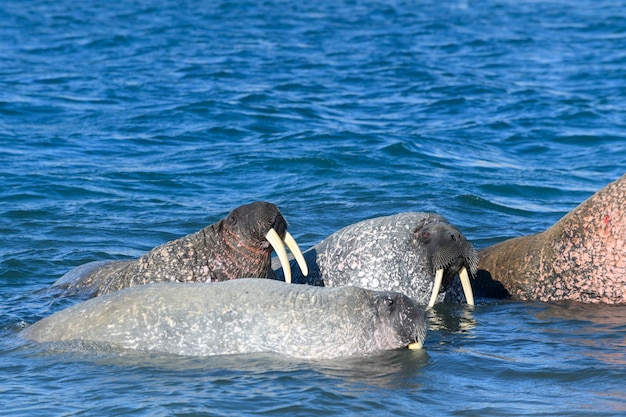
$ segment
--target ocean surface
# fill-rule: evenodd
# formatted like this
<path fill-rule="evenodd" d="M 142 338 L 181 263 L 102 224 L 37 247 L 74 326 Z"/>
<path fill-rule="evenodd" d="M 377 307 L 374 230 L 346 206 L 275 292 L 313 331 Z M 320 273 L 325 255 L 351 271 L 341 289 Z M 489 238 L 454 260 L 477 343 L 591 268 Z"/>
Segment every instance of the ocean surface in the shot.
<path fill-rule="evenodd" d="M 542 231 L 595 192 L 626 172 L 626 1 L 445 1 L 359 0 L 281 1 L 119 0 L 115 2 L 52 0 L 5 1 L 0 3 L 0 416 L 138 415 L 153 416 L 398 416 L 421 415 L 490 416 L 614 416 L 626 414 L 626 306 L 481 300 L 474 308 L 459 304 L 439 305 L 430 313 L 430 330 L 423 351 L 391 351 L 365 357 L 324 361 L 306 361 L 268 354 L 195 358 L 120 352 L 47 351 L 17 338 L 18 330 L 78 301 L 42 291 L 72 268 L 89 261 L 138 257 L 154 246 L 196 231 L 221 218 L 237 206 L 260 199 L 276 203 L 289 222 L 289 229 L 303 250 L 342 227 L 364 219 L 406 211 L 437 211 L 458 227 L 478 249 L 509 238 Z"/>

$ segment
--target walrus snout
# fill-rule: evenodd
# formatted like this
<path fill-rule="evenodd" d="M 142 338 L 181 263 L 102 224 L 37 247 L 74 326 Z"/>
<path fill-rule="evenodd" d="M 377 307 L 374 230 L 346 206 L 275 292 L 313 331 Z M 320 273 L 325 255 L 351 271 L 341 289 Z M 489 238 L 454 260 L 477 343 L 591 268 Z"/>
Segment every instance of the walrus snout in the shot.
<path fill-rule="evenodd" d="M 282 238 L 284 238 L 285 234 L 286 232 L 287 234 L 288 224 L 286 220 L 282 215 L 280 211 L 274 220 L 271 226 L 278 234 Z"/>
<path fill-rule="evenodd" d="M 302 253 L 294 238 L 287 230 L 287 221 L 280 212 L 277 206 L 268 202 L 254 202 L 247 205 L 241 206 L 232 211 L 227 218 L 226 224 L 231 228 L 235 228 L 239 229 L 239 234 L 249 233 L 251 240 L 256 240 L 261 248 L 272 248 L 276 253 L 279 259 L 285 275 L 285 282 L 291 283 L 291 271 L 285 246 L 286 245 L 294 256 L 304 276 L 308 275 L 308 269 Z"/>
<path fill-rule="evenodd" d="M 476 274 L 478 259 L 477 254 L 473 246 L 457 228 L 446 221 L 434 220 L 418 226 L 414 231 L 419 241 L 425 245 L 427 249 L 427 254 L 434 273 L 439 269 L 451 270 L 455 275 L 464 266 L 470 270 L 472 274 Z"/>
<path fill-rule="evenodd" d="M 450 286 L 455 275 L 459 274 L 467 303 L 473 306 L 474 300 L 468 270 L 474 275 L 477 270 L 478 257 L 474 247 L 457 228 L 445 221 L 438 219 L 427 219 L 419 225 L 414 232 L 417 238 L 426 248 L 428 260 L 435 275 L 435 280 L 428 307 L 433 306 L 442 287 L 446 289 Z"/>
<path fill-rule="evenodd" d="M 414 300 L 403 294 L 396 292 L 384 292 L 378 297 L 377 302 L 379 313 L 384 317 L 388 317 L 399 338 L 400 347 L 408 347 L 411 349 L 421 349 L 426 336 L 427 326 L 427 319 L 424 311 Z"/>

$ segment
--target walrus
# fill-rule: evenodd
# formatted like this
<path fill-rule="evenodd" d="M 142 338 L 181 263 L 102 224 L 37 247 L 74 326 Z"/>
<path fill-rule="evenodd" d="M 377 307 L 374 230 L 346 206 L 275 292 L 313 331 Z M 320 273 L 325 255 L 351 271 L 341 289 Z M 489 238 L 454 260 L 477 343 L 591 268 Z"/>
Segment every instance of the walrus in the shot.
<path fill-rule="evenodd" d="M 328 358 L 361 355 L 378 351 L 406 348 L 422 349 L 427 327 L 424 311 L 412 300 L 400 293 L 373 291 L 351 286 L 326 288 L 304 285 L 292 285 L 276 280 L 244 278 L 230 281 L 206 283 L 155 283 L 128 288 L 87 300 L 55 313 L 24 329 L 20 334 L 23 338 L 42 343 L 58 343 L 81 347 L 86 343 L 92 349 L 96 346 L 192 356 L 200 356 L 268 352 L 303 358 Z"/>
<path fill-rule="evenodd" d="M 626 174 L 597 192 L 574 209 L 545 231 L 536 234 L 509 239 L 479 251 L 478 279 L 504 287 L 512 299 L 542 301 L 571 300 L 589 303 L 626 303 Z"/>
<path fill-rule="evenodd" d="M 445 292 L 458 274 L 462 283 L 467 304 L 474 305 L 474 299 L 468 271 L 476 273 L 477 255 L 473 246 L 458 229 L 438 213 L 407 212 L 399 214 L 365 220 L 348 226 L 334 233 L 303 253 L 308 267 L 308 276 L 294 272 L 292 282 L 331 287 L 346 285 L 354 285 L 374 290 L 395 291 L 404 293 L 419 303 L 433 307 L 441 291 Z M 282 276 L 279 266 L 275 264 L 278 280 Z"/>
<path fill-rule="evenodd" d="M 128 287 L 156 282 L 198 282 L 221 281 L 245 277 L 268 278 L 273 277 L 271 266 L 271 251 L 275 250 L 281 262 L 286 268 L 286 281 L 290 282 L 290 271 L 288 258 L 283 242 L 287 245 L 297 261 L 303 275 L 307 275 L 307 267 L 299 247 L 287 229 L 287 223 L 276 205 L 266 202 L 255 202 L 235 208 L 227 217 L 192 234 L 166 243 L 151 250 L 138 259 L 114 261 L 98 261 L 82 265 L 70 271 L 54 283 L 53 287 L 61 287 L 72 293 L 82 293 L 97 296 Z"/>

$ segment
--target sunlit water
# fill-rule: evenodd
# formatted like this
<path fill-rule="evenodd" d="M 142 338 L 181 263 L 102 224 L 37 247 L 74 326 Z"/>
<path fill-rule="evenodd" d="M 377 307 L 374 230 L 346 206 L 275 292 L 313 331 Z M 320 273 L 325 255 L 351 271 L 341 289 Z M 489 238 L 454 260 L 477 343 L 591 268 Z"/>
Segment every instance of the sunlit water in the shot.
<path fill-rule="evenodd" d="M 242 204 L 259 199 L 276 202 L 289 222 L 291 232 L 304 249 L 345 225 L 367 218 L 405 211 L 437 211 L 456 224 L 479 249 L 510 237 L 542 231 L 600 188 L 624 174 L 626 165 L 626 3 L 617 1 L 541 2 L 276 1 L 256 2 L 149 1 L 81 2 L 35 0 L 0 3 L 0 414 L 15 415 L 469 415 L 622 415 L 626 413 L 626 306 L 521 303 L 483 299 L 475 308 L 459 305 L 438 306 L 431 314 L 425 350 L 386 352 L 367 357 L 327 361 L 305 361 L 271 355 L 189 358 L 111 351 L 53 351 L 22 342 L 16 335 L 21 328 L 77 301 L 41 291 L 73 267 L 89 261 L 135 257 L 164 242 L 198 230 Z"/>

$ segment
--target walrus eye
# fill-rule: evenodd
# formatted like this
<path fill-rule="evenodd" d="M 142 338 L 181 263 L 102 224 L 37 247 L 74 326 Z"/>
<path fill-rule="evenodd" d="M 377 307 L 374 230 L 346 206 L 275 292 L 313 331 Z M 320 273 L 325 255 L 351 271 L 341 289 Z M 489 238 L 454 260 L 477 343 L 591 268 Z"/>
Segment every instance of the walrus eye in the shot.
<path fill-rule="evenodd" d="M 237 223 L 237 219 L 236 216 L 232 215 L 230 216 L 229 216 L 227 220 L 229 225 L 233 226 Z"/>
<path fill-rule="evenodd" d="M 390 297 L 386 297 L 385 299 L 385 303 L 388 308 L 392 308 L 394 305 L 394 300 Z"/>

